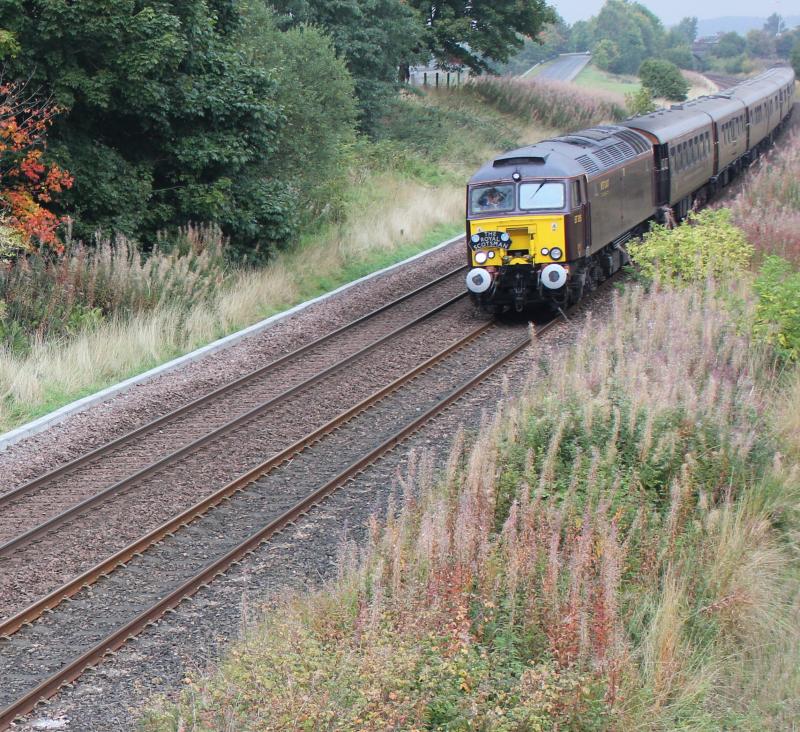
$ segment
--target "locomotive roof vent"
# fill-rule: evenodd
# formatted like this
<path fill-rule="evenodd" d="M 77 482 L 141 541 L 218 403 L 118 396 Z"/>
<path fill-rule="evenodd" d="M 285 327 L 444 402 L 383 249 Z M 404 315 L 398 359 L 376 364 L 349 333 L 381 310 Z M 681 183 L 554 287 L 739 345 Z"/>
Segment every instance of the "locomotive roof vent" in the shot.
<path fill-rule="evenodd" d="M 496 159 L 493 163 L 493 167 L 519 166 L 524 165 L 545 165 L 548 155 L 543 156 L 526 156 L 503 158 Z"/>

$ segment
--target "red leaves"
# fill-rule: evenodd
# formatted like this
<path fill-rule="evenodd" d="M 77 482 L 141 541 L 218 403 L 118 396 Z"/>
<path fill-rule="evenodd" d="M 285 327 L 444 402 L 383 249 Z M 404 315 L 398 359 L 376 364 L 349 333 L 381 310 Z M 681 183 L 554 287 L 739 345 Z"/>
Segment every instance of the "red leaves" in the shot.
<path fill-rule="evenodd" d="M 54 117 L 60 110 L 50 103 L 35 103 L 26 95 L 24 84 L 2 83 L 0 87 L 0 202 L 7 215 L 6 223 L 21 232 L 30 247 L 47 246 L 60 251 L 64 248 L 55 233 L 63 220 L 44 207 L 57 194 L 71 187 L 74 179 L 57 165 L 44 162 L 45 134 Z"/>

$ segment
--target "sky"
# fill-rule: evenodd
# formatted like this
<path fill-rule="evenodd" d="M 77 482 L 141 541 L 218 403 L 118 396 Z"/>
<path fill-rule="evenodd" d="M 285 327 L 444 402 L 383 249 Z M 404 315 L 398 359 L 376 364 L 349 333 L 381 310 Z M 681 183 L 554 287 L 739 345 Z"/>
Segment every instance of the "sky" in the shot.
<path fill-rule="evenodd" d="M 725 16 L 753 16 L 766 17 L 776 11 L 781 15 L 800 15 L 800 0 L 763 0 L 755 5 L 751 0 L 687 0 L 639 0 L 668 25 L 676 23 L 684 16 L 696 16 L 701 19 Z M 596 15 L 605 0 L 550 0 L 550 2 L 565 20 L 570 23 Z"/>

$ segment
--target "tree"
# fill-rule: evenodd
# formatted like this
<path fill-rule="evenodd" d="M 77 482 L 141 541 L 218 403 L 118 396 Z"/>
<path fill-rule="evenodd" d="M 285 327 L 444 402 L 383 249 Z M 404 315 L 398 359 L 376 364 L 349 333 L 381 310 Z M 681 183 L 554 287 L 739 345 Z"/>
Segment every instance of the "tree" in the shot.
<path fill-rule="evenodd" d="M 429 53 L 442 64 L 462 64 L 477 72 L 488 70 L 491 61 L 506 62 L 512 52 L 522 46 L 521 36 L 535 38 L 547 23 L 557 22 L 557 16 L 544 0 L 513 0 L 507 3 L 500 0 L 488 0 L 478 3 L 466 3 L 462 0 L 443 0 L 435 4 L 425 0 L 408 0 L 408 4 L 419 12 L 423 30 L 423 42 Z"/>
<path fill-rule="evenodd" d="M 71 187 L 73 178 L 45 156 L 47 130 L 60 110 L 53 105 L 36 97 L 24 84 L 0 81 L 0 205 L 3 211 L 2 228 L 14 232 L 13 238 L 19 247 L 26 248 L 45 246 L 58 250 L 61 245 L 56 233 L 62 220 L 45 206 L 53 201 L 54 196 Z M 4 251 L 1 256 L 6 256 L 12 252 Z"/>
<path fill-rule="evenodd" d="M 776 53 L 780 58 L 788 59 L 794 46 L 800 39 L 800 28 L 797 28 L 792 31 L 787 31 L 778 36 L 775 40 Z"/>
<path fill-rule="evenodd" d="M 336 50 L 345 60 L 349 71 L 355 80 L 355 88 L 360 104 L 361 127 L 368 132 L 372 131 L 378 119 L 384 111 L 398 85 L 398 70 L 402 65 L 430 59 L 423 51 L 423 31 L 419 16 L 401 0 L 276 0 L 272 4 L 279 13 L 279 23 L 282 28 L 296 27 L 308 24 L 320 25 L 330 36 Z"/>
<path fill-rule="evenodd" d="M 665 41 L 665 32 L 659 19 L 641 4 L 627 0 L 607 0 L 597 17 L 590 20 L 596 50 L 599 46 L 603 60 L 608 60 L 607 69 L 615 73 L 635 73 L 643 60 L 649 57 L 659 56 L 663 50 Z M 601 45 L 605 40 L 616 46 L 617 52 L 611 55 L 608 44 Z"/>
<path fill-rule="evenodd" d="M 796 75 L 800 78 L 800 40 L 795 45 L 791 53 L 790 59 L 791 63 Z"/>
<path fill-rule="evenodd" d="M 697 39 L 698 29 L 698 17 L 685 17 L 672 29 L 685 44 L 691 44 Z"/>
<path fill-rule="evenodd" d="M 239 46 L 245 4 L 234 0 L 84 0 L 68 3 L 58 0 L 0 0 L 0 26 L 12 30 L 20 41 L 21 51 L 7 66 L 18 78 L 32 77 L 33 84 L 51 90 L 56 103 L 67 111 L 52 126 L 50 151 L 75 177 L 75 186 L 63 196 L 61 212 L 76 217 L 76 235 L 89 240 L 99 227 L 154 241 L 157 230 L 193 222 L 217 222 L 236 247 L 248 252 L 260 246 L 262 253 L 289 240 L 294 232 L 293 210 L 299 199 L 293 177 L 282 170 L 279 157 L 283 135 L 307 134 L 306 130 L 286 129 L 288 116 L 282 107 L 282 68 L 251 63 Z M 336 65 L 333 50 L 319 49 L 329 64 Z M 270 42 L 279 45 L 283 40 L 276 28 Z"/>
<path fill-rule="evenodd" d="M 664 59 L 671 62 L 680 68 L 691 70 L 695 68 L 695 59 L 689 46 L 676 46 L 665 49 L 662 55 Z"/>
<path fill-rule="evenodd" d="M 620 54 L 618 45 L 612 41 L 607 39 L 602 39 L 594 48 L 592 54 L 593 61 L 597 67 L 603 70 L 610 70 L 618 65 Z"/>
<path fill-rule="evenodd" d="M 765 31 L 755 29 L 748 32 L 746 39 L 746 49 L 749 55 L 761 58 L 769 58 L 775 55 L 776 47 L 774 37 Z"/>
<path fill-rule="evenodd" d="M 746 45 L 746 40 L 736 32 L 729 32 L 720 36 L 718 43 L 712 49 L 713 55 L 722 58 L 728 58 L 740 55 L 745 51 Z"/>
<path fill-rule="evenodd" d="M 781 15 L 774 13 L 769 16 L 762 29 L 771 36 L 775 37 L 786 29 L 786 25 Z"/>
<path fill-rule="evenodd" d="M 655 96 L 677 101 L 682 101 L 686 99 L 689 88 L 689 84 L 674 64 L 665 60 L 649 59 L 643 62 L 639 70 L 639 76 L 643 85 L 650 89 Z"/>

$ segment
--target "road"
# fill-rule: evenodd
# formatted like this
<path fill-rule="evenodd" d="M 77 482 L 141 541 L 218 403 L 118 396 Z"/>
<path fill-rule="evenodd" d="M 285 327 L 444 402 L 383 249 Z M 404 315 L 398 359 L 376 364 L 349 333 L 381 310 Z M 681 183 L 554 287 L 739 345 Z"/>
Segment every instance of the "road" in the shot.
<path fill-rule="evenodd" d="M 530 78 L 568 82 L 573 80 L 584 67 L 588 64 L 591 59 L 591 54 L 577 53 L 579 54 L 562 54 L 557 59 L 530 70 L 523 76 Z"/>

